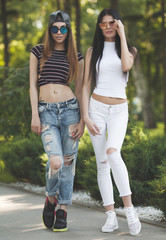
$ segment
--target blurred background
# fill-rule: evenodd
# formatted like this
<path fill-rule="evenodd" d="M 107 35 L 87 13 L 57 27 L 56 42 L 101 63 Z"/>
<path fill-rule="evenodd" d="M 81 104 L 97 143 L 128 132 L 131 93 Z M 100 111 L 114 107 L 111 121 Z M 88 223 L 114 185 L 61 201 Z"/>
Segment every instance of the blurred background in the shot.
<path fill-rule="evenodd" d="M 127 93 L 130 111 L 129 125 L 122 153 L 131 172 L 130 176 L 136 204 L 155 204 L 166 212 L 164 201 L 166 200 L 166 87 L 166 0 L 51 0 L 47 1 L 43 0 L 0 0 L 0 119 L 0 181 L 8 182 L 17 180 L 22 181 L 27 181 L 37 184 L 45 185 L 44 174 L 44 167 L 48 157 L 44 154 L 40 139 L 30 132 L 31 113 L 29 97 L 29 61 L 30 51 L 33 46 L 42 43 L 48 23 L 49 14 L 60 9 L 66 12 L 71 16 L 72 26 L 78 50 L 85 56 L 86 51 L 91 45 L 95 29 L 96 22 L 98 15 L 103 8 L 113 8 L 118 10 L 122 17 L 128 42 L 138 50 L 138 56 L 130 73 L 129 83 L 127 89 Z M 95 199 L 101 199 L 97 188 L 96 177 L 96 168 L 93 150 L 86 129 L 85 133 L 80 142 L 75 187 L 86 189 Z M 157 195 L 159 198 L 158 202 L 154 201 Z M 71 87 L 74 89 L 74 82 Z"/>

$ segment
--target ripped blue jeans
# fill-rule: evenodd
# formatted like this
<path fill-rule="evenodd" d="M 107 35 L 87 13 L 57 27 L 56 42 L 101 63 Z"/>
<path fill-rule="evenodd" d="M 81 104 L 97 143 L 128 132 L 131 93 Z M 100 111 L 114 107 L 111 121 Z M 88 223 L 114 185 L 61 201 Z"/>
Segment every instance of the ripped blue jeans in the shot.
<path fill-rule="evenodd" d="M 48 156 L 48 161 L 46 165 L 46 196 L 55 196 L 57 193 L 58 200 L 58 204 L 71 204 L 71 201 L 73 189 L 73 185 L 75 173 L 75 168 L 78 149 L 78 142 L 71 139 L 73 129 L 80 120 L 80 112 L 78 103 L 76 98 L 74 98 L 64 102 L 52 103 L 39 102 L 38 105 L 39 114 L 42 127 L 41 134 L 44 149 Z M 50 159 L 56 160 L 60 162 L 60 167 L 56 171 L 51 169 Z"/>

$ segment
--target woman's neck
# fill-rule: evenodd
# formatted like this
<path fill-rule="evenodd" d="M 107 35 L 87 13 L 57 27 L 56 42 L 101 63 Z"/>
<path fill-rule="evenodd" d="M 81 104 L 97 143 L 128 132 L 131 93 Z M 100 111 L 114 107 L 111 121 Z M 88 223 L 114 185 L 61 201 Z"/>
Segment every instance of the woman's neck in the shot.
<path fill-rule="evenodd" d="M 65 48 L 64 43 L 56 43 L 54 46 L 54 50 L 65 50 Z"/>
<path fill-rule="evenodd" d="M 115 42 L 115 38 L 105 38 L 104 41 L 109 42 Z"/>

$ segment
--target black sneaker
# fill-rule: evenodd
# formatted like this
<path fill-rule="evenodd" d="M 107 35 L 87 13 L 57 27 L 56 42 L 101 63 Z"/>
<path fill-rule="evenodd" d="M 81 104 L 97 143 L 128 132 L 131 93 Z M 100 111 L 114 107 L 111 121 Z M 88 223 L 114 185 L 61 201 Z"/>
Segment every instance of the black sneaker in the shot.
<path fill-rule="evenodd" d="M 60 231 L 58 232 L 63 231 L 67 231 L 67 220 L 66 222 L 67 216 L 67 212 L 61 209 L 58 209 L 55 213 L 55 219 L 53 229 L 53 231 L 57 232 Z"/>
<path fill-rule="evenodd" d="M 42 216 L 43 222 L 46 228 L 52 228 L 54 221 L 54 214 L 55 208 L 57 205 L 57 201 L 55 197 L 55 201 L 54 204 L 51 204 L 48 199 L 48 198 L 47 196 L 43 211 Z"/>

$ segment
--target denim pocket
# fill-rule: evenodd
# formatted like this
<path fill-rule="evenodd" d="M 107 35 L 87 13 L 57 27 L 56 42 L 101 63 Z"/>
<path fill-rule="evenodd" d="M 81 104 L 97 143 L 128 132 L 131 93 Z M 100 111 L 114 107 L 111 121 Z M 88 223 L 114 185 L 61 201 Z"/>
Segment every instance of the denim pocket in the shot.
<path fill-rule="evenodd" d="M 76 110 L 79 109 L 79 105 L 78 102 L 74 102 L 76 103 L 70 103 L 68 106 L 68 108 L 72 110 Z"/>
<path fill-rule="evenodd" d="M 45 110 L 45 106 L 41 105 L 39 105 L 38 108 L 39 113 L 41 113 Z"/>

